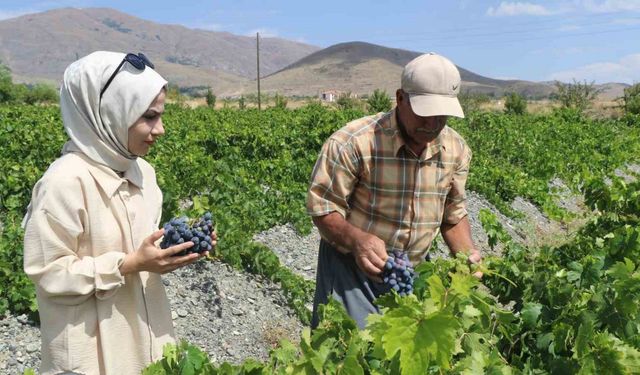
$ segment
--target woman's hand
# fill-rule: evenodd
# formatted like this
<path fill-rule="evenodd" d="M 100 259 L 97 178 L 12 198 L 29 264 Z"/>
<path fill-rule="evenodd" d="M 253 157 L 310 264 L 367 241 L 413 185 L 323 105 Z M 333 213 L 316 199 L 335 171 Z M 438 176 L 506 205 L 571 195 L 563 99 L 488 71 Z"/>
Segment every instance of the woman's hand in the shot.
<path fill-rule="evenodd" d="M 181 267 L 188 265 L 209 254 L 208 252 L 189 254 L 181 256 L 176 256 L 181 252 L 193 246 L 193 242 L 189 241 L 184 243 L 172 246 L 166 249 L 160 249 L 154 244 L 164 235 L 164 229 L 160 229 L 145 239 L 142 243 L 138 250 L 125 256 L 124 261 L 120 267 L 120 272 L 124 275 L 136 272 L 144 271 L 162 274 L 169 272 Z"/>

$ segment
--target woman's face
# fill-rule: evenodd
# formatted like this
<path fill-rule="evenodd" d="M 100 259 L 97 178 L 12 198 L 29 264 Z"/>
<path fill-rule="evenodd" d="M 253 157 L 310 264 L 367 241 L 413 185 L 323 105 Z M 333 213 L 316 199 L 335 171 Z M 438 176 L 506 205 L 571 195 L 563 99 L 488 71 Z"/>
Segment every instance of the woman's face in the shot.
<path fill-rule="evenodd" d="M 137 156 L 143 156 L 147 154 L 150 148 L 154 143 L 156 139 L 164 134 L 164 130 L 161 116 L 164 111 L 166 94 L 164 88 L 154 100 L 146 111 L 128 130 L 128 148 L 131 153 Z"/>

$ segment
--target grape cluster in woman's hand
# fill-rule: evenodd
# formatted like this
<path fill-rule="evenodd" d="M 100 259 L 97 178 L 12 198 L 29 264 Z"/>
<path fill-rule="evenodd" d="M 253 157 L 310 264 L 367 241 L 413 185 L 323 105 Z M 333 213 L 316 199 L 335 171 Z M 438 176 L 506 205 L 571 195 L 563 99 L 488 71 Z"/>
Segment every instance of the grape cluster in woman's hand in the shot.
<path fill-rule="evenodd" d="M 405 296 L 412 293 L 413 289 L 413 281 L 415 274 L 407 254 L 399 251 L 394 251 L 387 259 L 381 276 L 384 283 L 397 292 L 401 296 Z"/>
<path fill-rule="evenodd" d="M 211 212 L 207 212 L 200 218 L 190 224 L 187 217 L 174 218 L 164 224 L 164 237 L 160 245 L 163 250 L 174 245 L 190 241 L 195 245 L 176 255 L 184 255 L 192 253 L 201 253 L 207 251 L 211 251 L 213 247 L 211 235 L 214 231 L 214 223 Z"/>

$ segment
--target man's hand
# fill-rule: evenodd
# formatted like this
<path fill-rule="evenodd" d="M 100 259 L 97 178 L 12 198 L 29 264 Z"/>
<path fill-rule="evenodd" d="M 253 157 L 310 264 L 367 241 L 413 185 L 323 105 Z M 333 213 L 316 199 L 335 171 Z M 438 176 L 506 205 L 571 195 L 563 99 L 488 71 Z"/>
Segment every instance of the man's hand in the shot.
<path fill-rule="evenodd" d="M 456 254 L 460 252 L 469 252 L 468 260 L 469 264 L 481 264 L 481 254 L 474 244 L 471 235 L 471 228 L 467 215 L 456 224 L 449 224 L 443 223 L 441 226 L 441 232 L 442 236 L 452 253 Z M 474 276 L 481 278 L 483 274 L 479 271 L 474 272 Z"/>
<path fill-rule="evenodd" d="M 378 282 L 382 282 L 380 275 L 384 268 L 386 260 L 388 256 L 385 244 L 383 240 L 376 236 L 365 232 L 361 232 L 364 233 L 357 238 L 352 253 L 358 266 L 369 278 Z"/>
<path fill-rule="evenodd" d="M 160 229 L 152 234 L 144 240 L 138 250 L 125 256 L 124 261 L 120 267 L 120 272 L 124 275 L 136 272 L 145 271 L 162 274 L 169 272 L 192 263 L 198 259 L 207 255 L 208 252 L 189 254 L 182 256 L 173 256 L 193 246 L 193 242 L 189 241 L 184 243 L 172 246 L 166 249 L 160 249 L 154 244 L 164 235 L 164 229 Z"/>
<path fill-rule="evenodd" d="M 468 263 L 473 264 L 479 265 L 482 261 L 481 255 L 479 251 L 477 250 L 472 250 L 472 251 L 468 258 Z M 481 279 L 483 275 L 482 271 L 477 271 L 473 273 L 473 276 L 478 277 L 476 278 Z"/>

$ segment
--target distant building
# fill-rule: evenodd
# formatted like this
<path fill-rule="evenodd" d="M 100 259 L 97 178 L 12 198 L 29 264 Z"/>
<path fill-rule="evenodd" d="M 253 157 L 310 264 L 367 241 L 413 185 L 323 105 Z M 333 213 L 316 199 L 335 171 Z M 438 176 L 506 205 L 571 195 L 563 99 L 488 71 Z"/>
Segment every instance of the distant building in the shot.
<path fill-rule="evenodd" d="M 348 92 L 337 90 L 328 90 L 321 92 L 319 95 L 319 99 L 323 101 L 329 102 L 333 102 L 337 101 L 338 98 L 343 95 L 349 95 L 349 97 L 353 98 L 357 98 L 357 95 L 350 92 Z"/>

